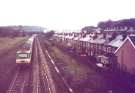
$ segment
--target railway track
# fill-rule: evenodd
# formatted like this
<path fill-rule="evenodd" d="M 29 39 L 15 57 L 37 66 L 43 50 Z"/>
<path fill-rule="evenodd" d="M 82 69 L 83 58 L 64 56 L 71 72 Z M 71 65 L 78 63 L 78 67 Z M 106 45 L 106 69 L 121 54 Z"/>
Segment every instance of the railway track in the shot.
<path fill-rule="evenodd" d="M 40 61 L 40 64 L 39 62 L 40 66 L 40 71 L 41 79 L 43 83 L 44 88 L 44 92 L 42 93 L 57 93 L 56 90 L 54 82 L 51 75 L 50 69 L 47 64 L 47 59 L 46 61 L 45 56 L 43 52 L 40 44 L 38 39 L 37 38 L 37 43 L 39 51 L 39 55 L 40 59 L 39 57 Z"/>
<path fill-rule="evenodd" d="M 6 93 L 56 93 L 55 87 L 54 86 L 53 81 L 51 77 L 50 72 L 49 73 L 48 68 L 44 62 L 45 60 L 43 56 L 43 54 L 40 48 L 41 48 L 38 42 L 38 40 L 35 40 L 34 52 L 33 57 L 32 64 L 31 64 L 32 69 L 31 70 L 28 66 L 28 68 L 23 68 L 20 66 L 18 67 L 14 76 Z"/>
<path fill-rule="evenodd" d="M 38 46 L 39 44 L 39 46 L 41 58 L 44 58 L 43 62 L 41 67 L 45 70 L 44 71 L 46 78 L 48 78 L 48 79 L 53 77 L 53 79 L 48 80 L 50 83 L 50 87 L 51 85 L 50 90 L 53 90 L 48 93 L 56 93 L 56 91 L 59 93 L 59 92 L 64 93 L 75 93 L 73 90 L 62 75 L 59 70 L 57 66 L 56 66 L 54 61 L 53 60 L 45 47 L 43 49 L 44 44 L 44 41 L 43 43 L 42 41 L 43 45 L 41 43 L 41 42 L 40 40 Z M 55 91 L 52 89 L 55 88 L 56 85 L 57 87 L 57 85 L 61 88 L 56 87 L 59 89 L 57 90 L 56 88 Z M 51 75 L 52 73 L 51 72 L 55 73 L 55 76 L 53 76 Z M 50 74 L 51 76 L 50 78 L 49 76 Z M 53 85 L 54 87 L 51 86 Z M 56 84 L 54 84 L 55 82 Z M 60 83 L 58 84 L 56 83 Z M 47 60 L 48 59 L 50 60 Z M 58 79 L 55 79 L 56 78 Z M 49 87 L 49 84 L 48 85 Z"/>
<path fill-rule="evenodd" d="M 27 88 L 25 87 L 28 87 L 28 82 L 30 71 L 29 73 L 28 69 L 23 70 L 25 69 L 22 67 L 18 67 L 17 71 L 14 77 L 13 78 L 13 79 L 10 84 L 10 85 L 6 93 L 26 93 L 27 92 Z"/>
<path fill-rule="evenodd" d="M 65 79 L 60 72 L 58 68 L 55 64 L 55 63 L 51 57 L 48 51 L 47 50 L 45 51 L 47 55 L 51 61 L 52 65 L 53 65 L 55 70 L 61 79 L 65 86 L 68 90 L 69 93 L 74 93 L 73 89 L 72 89 Z"/>
<path fill-rule="evenodd" d="M 47 62 L 46 57 L 43 51 L 42 52 L 42 48 L 38 39 L 38 37 L 35 41 L 34 52 L 33 57 L 32 64 L 31 68 L 24 68 L 20 66 L 18 68 L 16 71 L 15 75 L 14 76 L 6 93 L 57 93 L 57 92 L 56 88 L 55 83 L 51 74 L 51 70 L 48 65 Z M 58 73 L 58 68 L 57 71 Z M 62 79 L 61 82 L 63 81 Z M 69 92 L 72 93 L 74 92 Z M 56 67 L 55 68 L 56 70 Z"/>
<path fill-rule="evenodd" d="M 32 93 L 41 93 L 41 87 L 40 78 L 39 74 L 40 76 L 39 69 L 39 60 L 38 53 L 37 40 L 35 40 L 35 41 L 34 45 L 35 43 L 34 50 L 34 56 L 33 54 L 34 57 L 32 65 L 33 66 L 32 71 L 33 72 L 32 77 L 33 77 L 32 80 Z"/>
<path fill-rule="evenodd" d="M 36 37 L 35 41 L 34 52 L 34 56 L 33 54 L 34 58 L 32 65 L 33 65 L 32 73 L 33 71 L 32 78 L 33 76 L 32 81 L 32 93 L 56 93 L 51 91 L 53 90 L 51 89 L 53 85 L 51 84 L 50 83 L 50 77 L 48 77 L 47 71 L 44 64 L 43 65 L 43 61 L 45 61 L 42 52 L 41 54 L 41 50 L 40 48 L 42 47 L 40 47 L 38 39 Z"/>

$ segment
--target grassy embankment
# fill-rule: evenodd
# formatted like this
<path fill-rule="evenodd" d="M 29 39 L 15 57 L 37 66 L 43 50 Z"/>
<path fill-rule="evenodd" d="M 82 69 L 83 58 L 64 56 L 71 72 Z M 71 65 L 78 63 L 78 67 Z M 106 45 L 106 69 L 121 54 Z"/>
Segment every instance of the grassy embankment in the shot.
<path fill-rule="evenodd" d="M 17 48 L 22 44 L 28 39 L 27 37 L 23 37 L 9 38 L 1 38 L 0 36 L 0 58 L 1 56 L 0 65 L 0 77 L 2 75 L 3 78 L 4 76 L 4 75 L 8 74 L 8 71 L 9 73 L 11 69 L 14 65 L 15 67 L 15 60 Z"/>
<path fill-rule="evenodd" d="M 9 38 L 0 37 L 0 58 L 1 56 L 0 65 L 0 74 L 1 72 L 5 73 L 5 71 L 9 69 L 7 69 L 10 65 L 11 67 L 15 65 L 15 60 L 17 48 L 22 44 L 29 38 L 27 37 L 23 37 Z M 13 51 L 15 52 L 12 52 Z M 14 60 L 11 60 L 12 59 Z M 7 72 L 8 74 L 8 71 Z"/>
<path fill-rule="evenodd" d="M 0 74 L 1 72 L 5 73 L 5 71 L 9 69 L 6 69 L 10 66 L 11 67 L 15 64 L 15 60 L 17 48 L 22 44 L 29 38 L 27 37 L 23 37 L 9 38 L 1 38 L 0 36 L 0 58 L 1 56 L 0 65 Z M 13 51 L 15 52 L 12 52 Z M 11 60 L 12 59 L 14 60 Z"/>
<path fill-rule="evenodd" d="M 48 47 L 50 51 L 48 52 L 50 53 L 52 58 L 54 59 L 56 64 L 59 68 L 62 74 L 66 79 L 67 81 L 70 85 L 70 86 L 75 87 L 73 88 L 77 91 L 76 92 L 82 93 L 80 92 L 87 93 L 100 93 L 98 92 L 103 93 L 101 92 L 105 93 L 106 87 L 107 89 L 105 79 L 101 76 L 94 70 L 88 66 L 79 62 L 74 58 L 65 52 L 64 52 L 60 49 L 55 46 L 51 46 L 50 42 L 46 41 L 46 44 L 50 47 Z"/>
<path fill-rule="evenodd" d="M 0 55 L 4 54 L 3 53 L 8 51 L 17 46 L 21 44 L 29 38 L 27 37 L 23 37 L 9 38 L 5 37 L 4 39 L 4 37 L 0 37 Z"/>

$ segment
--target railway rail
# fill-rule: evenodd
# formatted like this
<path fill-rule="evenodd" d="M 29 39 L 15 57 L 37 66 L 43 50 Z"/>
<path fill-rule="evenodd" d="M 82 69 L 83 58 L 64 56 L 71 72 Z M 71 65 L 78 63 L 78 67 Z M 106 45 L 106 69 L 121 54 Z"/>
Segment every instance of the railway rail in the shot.
<path fill-rule="evenodd" d="M 50 73 L 48 73 L 49 69 L 48 71 L 48 66 L 47 68 L 45 63 L 46 61 L 43 54 L 40 46 L 39 43 L 38 39 L 36 37 L 35 41 L 34 52 L 33 58 L 34 57 L 32 64 L 33 67 L 32 72 L 33 72 L 32 75 L 33 79 L 32 77 L 32 91 L 30 92 L 35 93 L 56 93 L 54 86 L 53 81 L 51 77 Z"/>
<path fill-rule="evenodd" d="M 58 93 L 56 91 L 54 82 L 51 75 L 50 69 L 47 64 L 47 59 L 46 61 L 45 56 L 43 52 L 40 44 L 38 39 L 37 38 L 37 43 L 39 51 L 40 62 L 40 66 L 41 78 L 42 79 L 44 83 L 43 82 L 44 88 L 47 87 L 45 91 L 48 93 Z"/>
<path fill-rule="evenodd" d="M 41 93 L 41 87 L 40 78 L 39 74 L 40 76 L 39 67 L 39 60 L 38 53 L 37 40 L 35 40 L 35 41 L 34 45 L 35 43 L 34 50 L 34 56 L 33 54 L 34 57 L 32 65 L 33 67 L 32 71 L 33 69 L 32 73 L 33 71 L 32 78 L 33 76 L 32 81 L 33 79 L 32 84 L 32 93 Z"/>
<path fill-rule="evenodd" d="M 14 76 L 6 93 L 58 93 L 57 89 L 56 88 L 56 83 L 54 82 L 54 78 L 52 76 L 51 69 L 48 65 L 48 63 L 46 57 L 47 57 L 42 48 L 39 40 L 37 39 L 39 38 L 36 38 L 34 43 L 33 52 L 32 63 L 30 67 L 18 66 L 16 72 Z M 69 92 L 67 92 L 67 90 L 65 90 L 66 92 L 64 93 L 69 93 L 73 93 L 73 91 L 68 85 L 63 77 L 61 76 L 60 80 L 58 81 L 62 82 L 64 81 L 65 86 L 62 87 L 65 89 L 67 86 L 69 90 Z M 59 69 L 54 65 L 54 62 L 52 66 L 54 68 L 59 75 L 58 74 L 58 78 L 60 75 Z M 53 62 L 51 58 L 50 60 L 52 62 Z"/>
<path fill-rule="evenodd" d="M 38 44 L 40 48 L 39 47 L 41 54 L 40 55 L 44 57 L 42 58 L 47 58 L 51 61 L 47 62 L 49 61 L 44 60 L 42 66 L 43 64 L 42 68 L 47 69 L 45 70 L 49 71 L 48 75 L 52 74 L 50 72 L 50 68 L 48 67 L 49 63 L 51 67 L 52 67 L 56 74 L 58 80 L 55 80 L 60 83 L 61 83 L 62 86 L 60 87 L 65 90 L 61 90 L 65 93 L 74 93 L 74 91 L 67 82 L 60 72 L 58 68 L 55 64 L 55 63 L 48 52 L 48 50 L 47 49 L 42 47 L 42 44 L 44 45 L 45 44 L 44 40 L 41 45 L 41 43 L 39 40 L 39 44 Z M 55 93 L 53 90 L 52 92 L 48 92 L 51 93 Z M 54 85 L 53 82 L 52 85 Z M 48 64 L 46 63 L 48 62 Z M 45 50 L 42 50 L 43 49 Z"/>
<path fill-rule="evenodd" d="M 19 67 L 18 66 L 17 71 L 14 77 L 13 78 L 13 79 L 10 84 L 9 89 L 8 87 L 7 93 L 26 93 L 27 89 L 26 87 L 28 87 L 28 84 L 29 80 L 28 82 L 30 71 L 27 70 L 29 69 L 25 69 L 25 71 L 23 67 Z"/>

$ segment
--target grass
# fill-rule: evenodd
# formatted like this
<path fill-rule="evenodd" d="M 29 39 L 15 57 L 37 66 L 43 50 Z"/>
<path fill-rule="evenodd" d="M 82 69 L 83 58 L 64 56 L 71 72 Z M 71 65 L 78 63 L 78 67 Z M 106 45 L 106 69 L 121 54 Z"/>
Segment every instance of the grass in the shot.
<path fill-rule="evenodd" d="M 92 69 L 90 72 L 88 69 L 89 68 L 85 66 L 81 64 L 80 64 L 73 58 L 67 54 L 59 50 L 58 48 L 54 47 L 53 48 L 53 53 L 55 54 L 56 58 L 60 59 L 61 60 L 62 60 L 63 63 L 64 61 L 65 66 L 65 68 L 64 66 L 65 71 L 69 71 L 66 73 L 68 73 L 73 76 L 73 80 L 81 80 L 86 78 L 88 74 L 89 73 L 93 73 Z M 61 61 L 58 61 L 60 62 L 61 62 Z"/>
<path fill-rule="evenodd" d="M 0 37 L 0 54 L 4 53 L 4 52 L 9 50 L 15 47 L 16 46 L 20 45 L 21 43 L 28 39 L 28 37 L 18 37 L 12 38 L 4 37 Z"/>
<path fill-rule="evenodd" d="M 2 57 L 6 57 L 6 60 L 2 60 L 1 58 L 0 63 L 0 74 L 2 70 L 5 74 L 5 69 L 9 67 L 9 64 L 11 66 L 15 64 L 11 63 L 15 61 L 16 60 L 11 60 L 11 62 L 7 60 L 11 58 L 11 57 L 15 57 L 13 56 L 17 54 L 12 53 L 11 55 L 7 55 L 9 54 L 11 50 L 14 50 L 19 47 L 19 45 L 23 44 L 28 38 L 29 37 L 23 37 L 9 38 L 5 37 L 7 38 L 1 37 L 0 38 L 0 56 Z M 2 62 L 5 61 L 7 62 Z"/>
<path fill-rule="evenodd" d="M 59 68 L 62 74 L 67 81 L 70 85 L 71 86 L 74 88 L 76 93 L 106 93 L 108 88 L 106 79 L 104 77 L 97 73 L 98 72 L 94 69 L 90 68 L 91 67 L 87 65 L 82 63 L 83 62 L 78 62 L 75 58 L 71 56 L 67 53 L 63 51 L 57 47 L 55 46 L 51 46 L 51 44 L 47 41 L 46 41 L 49 49 L 47 50 L 51 50 L 48 52 L 50 53 L 52 58 L 54 59 L 55 63 Z"/>
<path fill-rule="evenodd" d="M 70 80 L 72 83 L 78 81 L 76 82 L 80 82 L 87 79 L 89 74 L 94 74 L 95 72 L 95 71 L 91 69 L 87 66 L 83 64 L 81 64 L 78 62 L 77 61 L 77 60 L 66 53 L 62 51 L 56 47 L 55 46 L 51 46 L 51 50 L 52 48 L 51 52 L 49 51 L 50 52 L 52 57 L 53 57 L 53 59 L 57 60 L 56 63 L 56 64 L 61 65 L 61 67 L 64 71 L 64 73 L 65 77 L 69 77 L 68 76 L 72 77 Z"/>

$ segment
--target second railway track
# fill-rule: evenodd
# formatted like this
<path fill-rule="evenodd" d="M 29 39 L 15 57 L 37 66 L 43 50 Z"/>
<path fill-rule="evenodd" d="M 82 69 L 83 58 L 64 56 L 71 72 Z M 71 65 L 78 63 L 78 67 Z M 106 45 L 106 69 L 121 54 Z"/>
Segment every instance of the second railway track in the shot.
<path fill-rule="evenodd" d="M 40 64 L 39 62 L 40 67 L 40 71 L 41 79 L 43 84 L 44 92 L 42 93 L 56 93 L 56 90 L 54 82 L 52 78 L 52 76 L 50 70 L 50 69 L 47 64 L 47 61 L 44 54 L 42 50 L 42 48 L 38 39 L 37 38 L 37 43 L 39 51 L 38 49 L 39 53 Z"/>
<path fill-rule="evenodd" d="M 26 69 L 20 66 L 20 68 L 19 66 L 14 77 L 13 78 L 13 79 L 10 84 L 9 89 L 8 87 L 7 93 L 26 93 L 27 92 L 27 88 L 29 84 L 28 85 L 30 73 L 29 69 Z"/>

